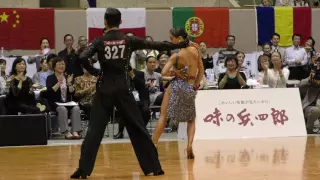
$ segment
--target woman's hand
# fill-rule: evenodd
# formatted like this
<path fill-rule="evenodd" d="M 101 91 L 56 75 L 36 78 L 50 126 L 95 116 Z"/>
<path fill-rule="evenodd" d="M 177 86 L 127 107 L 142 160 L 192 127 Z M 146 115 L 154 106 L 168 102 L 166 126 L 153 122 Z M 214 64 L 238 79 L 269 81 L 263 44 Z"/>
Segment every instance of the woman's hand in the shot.
<path fill-rule="evenodd" d="M 15 75 L 11 75 L 8 79 L 7 77 L 7 83 L 10 83 L 14 78 L 15 80 Z"/>
<path fill-rule="evenodd" d="M 184 71 L 175 71 L 176 76 L 177 76 L 182 79 L 184 80 L 184 79 L 188 78 L 189 75 L 188 74 L 186 71 L 187 70 L 182 70 Z"/>
<path fill-rule="evenodd" d="M 16 79 L 20 81 L 24 81 L 26 79 L 25 75 L 21 74 L 17 74 L 19 75 L 15 76 Z"/>
<path fill-rule="evenodd" d="M 261 66 L 264 72 L 267 72 L 268 68 L 268 63 L 266 62 L 261 64 L 263 65 Z"/>
<path fill-rule="evenodd" d="M 189 46 L 196 47 L 194 48 L 199 49 L 199 45 L 198 44 L 191 41 L 189 41 Z"/>
<path fill-rule="evenodd" d="M 72 83 L 73 79 L 73 73 L 70 77 L 70 74 L 67 79 L 67 84 L 70 85 Z"/>

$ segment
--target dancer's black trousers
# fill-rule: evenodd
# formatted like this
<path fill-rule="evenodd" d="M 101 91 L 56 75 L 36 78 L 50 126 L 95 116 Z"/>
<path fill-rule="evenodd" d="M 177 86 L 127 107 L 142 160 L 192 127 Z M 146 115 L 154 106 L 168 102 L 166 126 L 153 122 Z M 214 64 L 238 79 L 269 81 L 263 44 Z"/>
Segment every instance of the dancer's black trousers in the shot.
<path fill-rule="evenodd" d="M 113 106 L 116 106 L 117 110 L 123 115 L 123 119 L 125 122 L 128 133 L 138 160 L 143 172 L 147 174 L 160 171 L 161 167 L 158 157 L 157 151 L 145 126 L 139 109 L 137 106 L 133 96 L 129 91 L 119 91 L 115 93 L 105 94 L 97 92 L 91 111 L 90 120 L 87 133 L 82 145 L 81 150 L 81 156 L 79 162 L 79 167 L 85 174 L 91 175 L 93 170 L 97 154 L 101 141 L 104 135 L 105 129 L 108 122 L 108 118 L 110 115 L 108 110 L 113 108 Z"/>

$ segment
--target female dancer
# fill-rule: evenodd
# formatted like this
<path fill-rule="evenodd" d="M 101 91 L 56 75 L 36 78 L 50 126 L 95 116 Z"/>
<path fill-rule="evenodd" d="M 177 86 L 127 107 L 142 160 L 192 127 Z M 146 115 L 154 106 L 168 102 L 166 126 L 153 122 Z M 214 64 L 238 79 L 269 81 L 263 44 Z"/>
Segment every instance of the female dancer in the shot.
<path fill-rule="evenodd" d="M 162 104 L 161 109 L 160 119 L 157 123 L 156 129 L 153 136 L 153 141 L 156 147 L 159 139 L 165 127 L 166 119 L 169 118 L 174 121 L 184 122 L 188 122 L 187 131 L 188 138 L 187 155 L 188 160 L 194 158 L 192 147 L 195 131 L 195 101 L 196 91 L 199 86 L 204 74 L 204 69 L 201 57 L 199 53 L 197 48 L 189 46 L 189 47 L 181 49 L 179 53 L 172 55 L 162 71 L 162 76 L 168 76 L 168 72 L 173 76 L 177 76 L 172 81 L 165 93 Z M 187 38 L 187 34 L 184 29 L 180 28 L 175 28 L 170 30 L 170 38 L 173 43 L 178 43 L 182 41 Z M 173 71 L 170 71 L 173 67 Z"/>

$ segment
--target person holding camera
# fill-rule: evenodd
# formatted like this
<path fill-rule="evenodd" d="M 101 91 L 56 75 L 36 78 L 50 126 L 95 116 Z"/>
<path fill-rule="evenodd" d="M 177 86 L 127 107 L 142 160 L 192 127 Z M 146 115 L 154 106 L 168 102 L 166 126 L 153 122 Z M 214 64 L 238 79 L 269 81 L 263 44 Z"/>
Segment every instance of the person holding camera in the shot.
<path fill-rule="evenodd" d="M 298 86 L 300 89 L 303 88 L 307 88 L 307 92 L 303 100 L 302 99 L 302 103 L 305 119 L 306 117 L 306 123 L 307 133 L 310 134 L 314 134 L 313 129 L 314 123 L 320 116 L 320 102 L 319 98 L 320 92 L 320 85 L 319 80 L 317 76 L 320 75 L 320 71 L 318 71 L 314 69 L 312 69 L 310 73 L 308 78 L 303 79 L 299 84 Z M 320 56 L 318 53 L 317 60 L 320 68 Z"/>

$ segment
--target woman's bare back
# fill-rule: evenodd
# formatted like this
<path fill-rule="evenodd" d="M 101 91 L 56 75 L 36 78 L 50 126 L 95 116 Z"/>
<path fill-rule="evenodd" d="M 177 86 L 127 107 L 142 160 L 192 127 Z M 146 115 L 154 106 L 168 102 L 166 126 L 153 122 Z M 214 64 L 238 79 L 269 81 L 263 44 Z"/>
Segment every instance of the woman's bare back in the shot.
<path fill-rule="evenodd" d="M 187 48 L 181 49 L 181 50 L 178 54 L 178 62 L 177 66 L 176 66 L 178 70 L 185 68 L 185 66 L 188 66 L 188 68 L 186 72 L 188 73 L 189 77 L 196 77 L 198 72 L 198 66 L 199 62 L 197 61 L 201 60 L 199 57 L 199 53 L 197 49 L 194 47 L 189 47 Z M 193 84 L 195 82 L 195 78 L 189 78 L 188 80 L 189 84 Z"/>

